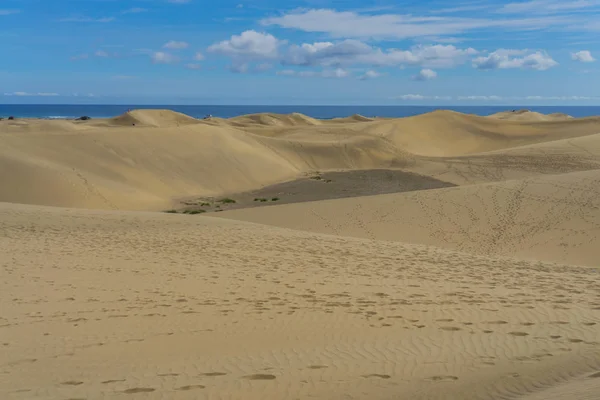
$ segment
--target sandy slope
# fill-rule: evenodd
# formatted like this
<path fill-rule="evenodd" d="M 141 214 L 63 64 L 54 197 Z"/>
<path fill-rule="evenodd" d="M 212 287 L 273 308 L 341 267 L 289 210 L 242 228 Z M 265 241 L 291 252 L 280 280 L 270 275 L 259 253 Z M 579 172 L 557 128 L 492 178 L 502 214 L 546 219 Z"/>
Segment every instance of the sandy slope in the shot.
<path fill-rule="evenodd" d="M 218 215 L 223 217 L 329 234 L 432 245 L 491 256 L 501 255 L 593 266 L 597 266 L 600 257 L 600 170 L 581 172 L 502 182 L 414 192 L 296 204 L 254 209 L 229 211 Z"/>
<path fill-rule="evenodd" d="M 144 111 L 137 110 L 115 119 L 84 121 L 51 121 L 29 120 L 0 122 L 0 182 L 8 182 L 0 187 L 0 201 L 60 206 L 133 210 L 164 209 L 170 207 L 175 197 L 200 195 L 215 196 L 233 192 L 252 190 L 262 186 L 290 180 L 312 170 L 348 170 L 382 168 L 412 168 L 413 172 L 436 175 L 457 157 L 474 156 L 479 153 L 562 139 L 577 138 L 600 132 L 600 118 L 591 118 L 545 123 L 504 121 L 443 111 L 402 119 L 363 120 L 357 117 L 324 123 L 298 114 L 285 116 L 265 114 L 222 120 L 200 121 L 175 112 L 156 110 Z"/>
<path fill-rule="evenodd" d="M 66 398 L 118 398 L 227 399 L 281 399 L 300 398 L 339 399 L 505 399 L 585 378 L 584 393 L 598 393 L 600 380 L 589 378 L 600 369 L 598 271 L 540 263 L 495 259 L 399 243 L 333 237 L 212 218 L 162 214 L 79 210 L 0 204 L 1 304 L 0 397 L 9 399 Z"/>

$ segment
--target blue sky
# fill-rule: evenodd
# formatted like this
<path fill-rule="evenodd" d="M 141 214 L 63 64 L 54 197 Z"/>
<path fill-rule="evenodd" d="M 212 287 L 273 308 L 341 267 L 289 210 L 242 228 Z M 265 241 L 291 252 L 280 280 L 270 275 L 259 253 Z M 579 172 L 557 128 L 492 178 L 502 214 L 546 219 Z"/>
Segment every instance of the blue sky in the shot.
<path fill-rule="evenodd" d="M 0 5 L 0 103 L 189 104 L 443 104 L 600 105 L 600 0 L 456 1 L 424 0 L 251 0 L 1 0 Z"/>

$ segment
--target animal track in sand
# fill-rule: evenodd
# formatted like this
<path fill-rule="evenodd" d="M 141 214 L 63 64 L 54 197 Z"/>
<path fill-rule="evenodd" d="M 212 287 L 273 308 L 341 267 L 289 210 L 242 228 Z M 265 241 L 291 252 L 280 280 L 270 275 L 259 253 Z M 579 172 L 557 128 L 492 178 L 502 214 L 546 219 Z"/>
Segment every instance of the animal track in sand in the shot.
<path fill-rule="evenodd" d="M 85 382 L 79 381 L 64 381 L 66 382 L 61 382 L 62 385 L 75 386 L 77 386 L 82 384 Z"/>
<path fill-rule="evenodd" d="M 500 320 L 496 320 L 498 321 L 486 321 L 483 323 L 490 324 L 494 324 L 498 325 L 507 324 L 509 323 L 506 321 Z"/>
<path fill-rule="evenodd" d="M 276 376 L 275 375 L 267 374 L 254 374 L 252 375 L 244 376 L 245 379 L 254 380 L 272 380 L 276 379 Z"/>
<path fill-rule="evenodd" d="M 127 394 L 131 394 L 146 393 L 153 392 L 156 390 L 153 388 L 131 388 L 123 391 L 123 393 Z"/>
<path fill-rule="evenodd" d="M 126 380 L 124 379 L 120 379 L 116 380 L 111 380 L 103 381 L 100 383 L 104 384 L 107 384 L 120 382 L 124 382 Z"/>
<path fill-rule="evenodd" d="M 163 374 L 157 374 L 157 376 L 161 377 L 178 376 L 180 375 L 177 373 L 165 373 Z"/>
<path fill-rule="evenodd" d="M 214 377 L 227 375 L 227 373 L 219 372 L 210 372 L 206 373 L 200 374 L 201 376 Z"/>
<path fill-rule="evenodd" d="M 310 369 L 315 369 L 313 370 L 319 369 L 323 369 L 328 368 L 328 366 L 320 365 L 312 365 L 307 367 Z"/>
<path fill-rule="evenodd" d="M 600 372 L 595 372 L 597 373 L 594 373 L 588 376 L 590 378 L 600 378 Z"/>
<path fill-rule="evenodd" d="M 386 379 L 390 379 L 391 377 L 390 375 L 384 374 L 367 374 L 369 375 L 364 375 L 361 377 L 368 378 L 375 378 Z"/>
<path fill-rule="evenodd" d="M 529 334 L 525 332 L 509 332 L 508 334 L 513 336 L 517 336 L 521 337 L 528 336 Z"/>

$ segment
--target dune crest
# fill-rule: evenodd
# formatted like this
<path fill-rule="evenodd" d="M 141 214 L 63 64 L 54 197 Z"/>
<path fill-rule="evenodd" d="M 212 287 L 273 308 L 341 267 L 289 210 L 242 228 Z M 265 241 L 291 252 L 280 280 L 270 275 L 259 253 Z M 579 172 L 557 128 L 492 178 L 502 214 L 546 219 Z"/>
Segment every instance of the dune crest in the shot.
<path fill-rule="evenodd" d="M 122 115 L 108 120 L 106 124 L 110 126 L 131 126 L 154 127 L 164 128 L 175 127 L 198 124 L 201 121 L 181 113 L 169 110 L 161 110 L 147 109 L 145 110 L 135 110 L 129 111 Z"/>
<path fill-rule="evenodd" d="M 560 113 L 542 114 L 542 113 L 530 111 L 531 110 L 522 109 L 520 110 L 508 111 L 500 112 L 487 117 L 497 119 L 514 121 L 537 122 L 560 121 L 568 120 L 574 118 L 568 114 Z"/>

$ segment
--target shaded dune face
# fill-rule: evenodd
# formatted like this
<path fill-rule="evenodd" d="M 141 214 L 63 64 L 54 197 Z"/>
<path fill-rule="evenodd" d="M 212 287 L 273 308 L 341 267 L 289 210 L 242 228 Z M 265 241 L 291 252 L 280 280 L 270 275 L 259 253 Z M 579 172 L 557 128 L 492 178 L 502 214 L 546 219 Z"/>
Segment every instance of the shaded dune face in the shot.
<path fill-rule="evenodd" d="M 359 116 L 323 121 L 300 115 L 259 114 L 228 119 L 199 120 L 165 110 L 135 110 L 115 119 L 83 121 L 0 120 L 0 365 L 0 399 L 92 399 L 113 397 L 155 399 L 407 399 L 428 400 L 525 399 L 596 399 L 600 390 L 600 282 L 597 262 L 600 258 L 600 119 L 534 115 L 526 111 L 481 117 L 443 111 L 402 119 L 370 119 Z"/>

